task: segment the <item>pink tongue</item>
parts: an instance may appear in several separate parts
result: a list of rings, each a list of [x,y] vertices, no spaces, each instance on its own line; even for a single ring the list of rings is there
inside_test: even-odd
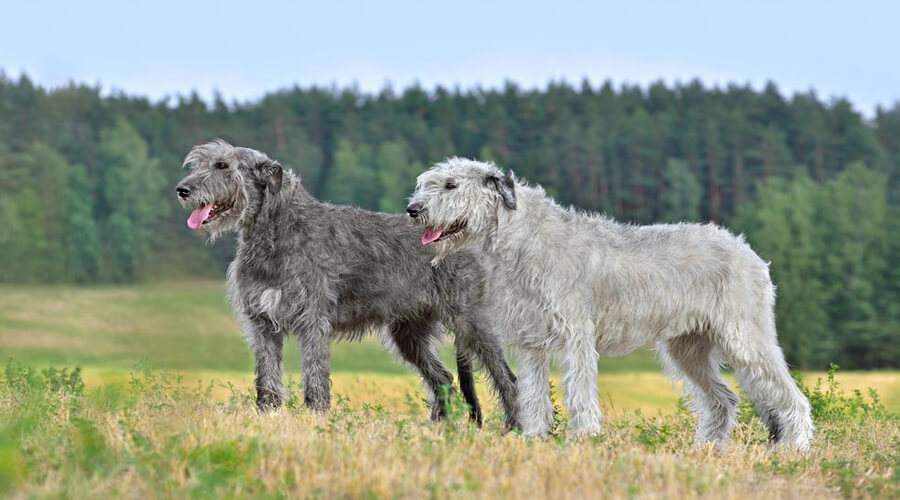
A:
[[[443,230],[441,229],[434,230],[430,227],[426,227],[426,231],[421,240],[423,245],[427,245],[435,241],[441,237]]]
[[[201,228],[204,221],[208,218],[210,213],[212,209],[212,203],[207,205],[202,205],[193,211],[187,221],[188,227],[193,230],[197,230]]]

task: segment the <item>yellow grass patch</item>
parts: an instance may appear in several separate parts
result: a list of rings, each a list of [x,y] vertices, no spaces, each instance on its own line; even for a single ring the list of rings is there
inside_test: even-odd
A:
[[[648,415],[674,413],[680,394],[678,384],[674,387],[666,376],[660,373],[634,372],[626,373],[600,374],[599,381],[601,404],[606,412],[620,410],[624,412],[639,410]],[[332,376],[332,392],[348,398],[351,407],[358,408],[365,404],[374,405],[380,404],[391,411],[408,408],[410,400],[420,401],[425,395],[418,376],[359,372],[334,372]],[[867,397],[869,387],[875,389],[886,407],[891,411],[900,412],[900,375],[895,372],[838,372],[836,379],[841,388],[847,392],[859,390]],[[180,384],[185,387],[213,385],[212,396],[222,400],[231,393],[228,383],[244,391],[252,391],[252,372],[178,371],[171,374],[180,378]],[[108,383],[126,383],[129,378],[129,371],[87,367],[83,374],[88,388]],[[494,408],[494,401],[484,377],[480,373],[478,386],[480,398],[486,408]],[[805,373],[804,382],[812,387],[818,378],[826,379],[825,373]],[[553,378],[560,400],[565,392],[559,376]],[[285,380],[299,382],[298,375],[288,375]],[[735,385],[732,377],[727,377],[731,384]]]

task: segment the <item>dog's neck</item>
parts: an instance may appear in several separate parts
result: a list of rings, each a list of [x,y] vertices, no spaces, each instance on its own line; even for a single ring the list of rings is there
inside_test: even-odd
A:
[[[491,258],[510,261],[521,260],[521,255],[528,255],[533,259],[550,262],[554,260],[554,245],[567,245],[574,234],[589,235],[595,258],[604,258],[610,248],[614,248],[623,244],[623,231],[627,230],[625,226],[611,218],[601,214],[581,211],[574,207],[561,205],[547,195],[542,187],[531,185],[522,185],[516,182],[517,205],[516,210],[503,210],[502,205],[497,213],[497,224],[484,240],[484,250]],[[560,228],[568,228],[568,232],[564,231],[560,232]]]
[[[493,258],[502,259],[506,258],[513,259],[523,254],[529,254],[538,258],[553,259],[548,254],[554,251],[539,239],[528,236],[538,234],[554,234],[555,228],[567,225],[579,226],[594,235],[597,245],[615,241],[617,237],[616,231],[618,226],[612,219],[596,214],[592,215],[581,213],[575,208],[562,206],[547,196],[542,187],[534,185],[524,185],[516,183],[517,210],[506,210],[502,205],[498,207],[496,226],[484,238],[484,251]],[[564,243],[565,235],[561,235],[555,243]]]
[[[251,246],[254,252],[276,252],[280,232],[287,229],[290,225],[281,223],[289,212],[302,213],[303,206],[317,202],[303,187],[298,176],[288,171],[284,174],[280,189],[274,193],[267,191],[260,193],[260,206],[253,217],[244,221],[239,232],[239,253],[243,250],[250,250]],[[268,190],[267,186],[260,189]]]

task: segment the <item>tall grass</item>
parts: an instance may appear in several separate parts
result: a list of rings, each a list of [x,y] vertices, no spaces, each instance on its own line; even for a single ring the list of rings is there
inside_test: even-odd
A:
[[[436,425],[428,421],[422,400],[409,394],[406,404],[388,408],[378,404],[352,405],[355,393],[336,396],[332,411],[325,415],[312,415],[293,397],[279,413],[258,414],[248,389],[229,385],[226,398],[213,398],[214,382],[187,385],[175,375],[135,369],[126,383],[101,385],[86,390],[79,370],[39,370],[9,362],[0,377],[0,494],[17,497],[60,497],[91,498],[117,496],[158,498],[289,497],[415,498],[528,497],[766,497],[898,497],[900,491],[900,420],[882,406],[876,394],[845,393],[831,374],[804,389],[812,402],[819,435],[808,455],[772,449],[760,422],[745,404],[731,445],[726,452],[692,448],[694,419],[684,409],[673,414],[644,415],[639,412],[608,411],[604,433],[591,439],[571,440],[564,437],[565,419],[560,411],[556,438],[542,440],[501,433],[501,415],[489,412],[483,430],[469,424],[465,403],[453,398],[447,421]]]

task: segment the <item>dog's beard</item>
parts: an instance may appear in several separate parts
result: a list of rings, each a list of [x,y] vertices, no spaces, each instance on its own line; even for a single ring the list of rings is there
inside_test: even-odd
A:
[[[203,230],[207,232],[208,236],[208,243],[213,244],[222,236],[226,234],[237,230],[239,226],[239,222],[240,218],[237,216],[230,216],[224,219],[212,221],[208,226],[204,226]]]
[[[466,214],[456,217],[450,213],[446,214],[442,213],[440,218],[424,217],[418,217],[417,222],[425,229],[439,228],[445,231],[449,228],[460,228],[457,232],[441,238],[429,244],[434,248],[436,254],[431,262],[433,266],[438,265],[445,258],[467,247],[476,248],[480,250],[489,246],[492,236],[497,231],[497,219],[495,215],[475,210],[462,212]],[[428,234],[424,238],[428,240]]]
[[[230,198],[231,207],[227,213],[210,221],[202,226],[202,230],[208,234],[208,243],[213,244],[222,236],[239,230],[247,210],[248,204],[243,194],[239,193]]]
[[[446,239],[438,241],[433,244],[435,246],[436,254],[430,263],[434,266],[439,265],[442,260],[456,252],[465,246],[471,239],[471,234],[468,230],[464,230],[452,235]]]

